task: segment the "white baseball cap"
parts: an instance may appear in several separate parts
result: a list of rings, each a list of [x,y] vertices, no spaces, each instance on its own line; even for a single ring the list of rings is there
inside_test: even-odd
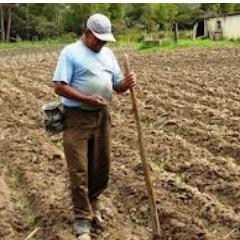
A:
[[[91,16],[90,16],[88,20],[87,21],[87,27],[95,36],[97,38],[100,40],[110,42],[116,42],[116,41],[111,31],[111,23],[109,19],[109,18],[104,15],[100,14],[95,14]]]

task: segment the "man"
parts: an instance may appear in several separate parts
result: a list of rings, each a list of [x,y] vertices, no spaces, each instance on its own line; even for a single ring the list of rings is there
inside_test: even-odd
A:
[[[111,24],[108,18],[101,14],[93,14],[87,21],[86,28],[80,40],[65,47],[60,54],[53,79],[55,92],[62,97],[62,101],[64,106],[65,124],[65,128],[63,136],[63,141],[64,151],[69,171],[75,217],[74,229],[79,239],[91,239],[90,234],[90,229],[91,223],[94,217],[94,211],[93,207],[98,197],[107,186],[109,176],[110,160],[110,118],[108,105],[112,97],[112,90],[121,93],[135,86],[136,77],[133,72],[127,76],[123,77],[118,63],[112,51],[108,48],[103,46],[108,42],[115,42],[115,39],[111,32]]]

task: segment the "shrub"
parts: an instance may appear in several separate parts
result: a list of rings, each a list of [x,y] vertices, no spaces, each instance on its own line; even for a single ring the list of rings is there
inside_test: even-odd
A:
[[[76,41],[76,40],[78,37],[78,35],[74,32],[69,32],[64,34],[61,36],[61,40],[65,43],[68,43]]]

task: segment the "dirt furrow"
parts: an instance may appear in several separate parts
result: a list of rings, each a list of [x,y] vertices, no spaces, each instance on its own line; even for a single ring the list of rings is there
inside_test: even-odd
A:
[[[138,90],[140,90],[138,103],[141,115],[146,148],[157,197],[159,215],[163,233],[162,240],[222,240],[227,237],[232,240],[238,240],[240,236],[239,195],[240,189],[238,131],[239,86],[238,79],[240,49],[231,47],[227,48],[191,49],[167,53],[140,54],[135,51],[129,51],[132,66],[139,74]],[[0,53],[7,63],[1,62],[0,103],[2,114],[0,114],[0,139],[3,143],[0,148],[1,168],[6,172],[0,175],[0,181],[4,187],[0,194],[0,206],[5,205],[1,196],[9,200],[2,215],[8,224],[6,228],[9,233],[3,233],[3,240],[10,240],[9,232],[13,233],[11,240],[19,240],[36,226],[42,227],[35,239],[58,240],[73,240],[71,225],[73,218],[68,182],[68,176],[62,152],[58,149],[61,145],[61,138],[50,139],[42,129],[41,114],[41,107],[44,102],[56,99],[50,84],[59,49],[35,49],[31,51],[20,50]],[[145,240],[149,238],[151,222],[143,173],[138,152],[136,129],[129,93],[122,96],[114,96],[112,107],[113,134],[112,169],[109,187],[103,196],[113,204],[114,217],[109,219],[107,228],[93,239],[117,240],[123,238],[127,240]],[[27,203],[28,212],[24,214],[20,208],[13,215],[11,205],[22,201],[10,199],[16,189]],[[11,176],[16,176],[18,184],[14,187],[10,183]],[[120,61],[126,49],[120,49],[116,51]],[[18,219],[15,225],[11,219],[13,216]],[[31,216],[31,224],[24,221]],[[0,220],[1,225],[5,220]]]

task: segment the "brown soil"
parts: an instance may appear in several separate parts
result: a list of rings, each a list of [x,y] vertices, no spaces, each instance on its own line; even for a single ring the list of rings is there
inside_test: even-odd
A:
[[[182,50],[166,53],[155,53],[141,54],[128,50],[132,67],[138,74],[138,104],[141,115],[147,157],[149,161],[162,231],[162,240],[240,240],[240,150],[239,146],[240,136],[240,112],[240,49],[232,47],[224,48],[207,48]],[[0,120],[0,170],[0,239],[9,240],[22,240],[37,226],[41,227],[33,239],[42,240],[68,240],[75,239],[71,228],[73,216],[69,190],[69,183],[67,169],[61,149],[61,136],[49,137],[44,130],[42,122],[41,108],[44,103],[55,98],[52,87],[51,80],[59,50],[55,49],[0,51],[0,105],[1,109]],[[119,240],[145,240],[151,238],[151,225],[146,188],[137,145],[136,128],[129,93],[119,96],[114,96],[112,107],[112,150],[112,171],[109,186],[104,195],[104,201],[112,208],[113,216],[108,216],[105,230],[94,235],[94,239]],[[118,48],[116,53],[122,63],[123,50]]]

